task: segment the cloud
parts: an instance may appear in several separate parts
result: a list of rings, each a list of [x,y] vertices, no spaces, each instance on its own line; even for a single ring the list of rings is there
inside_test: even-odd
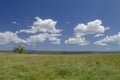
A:
[[[93,37],[99,37],[104,36],[104,34],[97,34]]]
[[[56,37],[58,37],[62,35],[60,34],[49,34],[49,36],[48,37],[52,44],[60,44],[60,42],[61,40]]]
[[[20,25],[16,22],[14,21],[10,23],[13,23],[11,24]]]
[[[57,29],[56,27],[57,21],[55,21],[51,19],[44,19],[44,20],[38,17],[35,17],[36,21],[33,22],[33,25],[29,28],[31,29],[23,29],[19,31],[16,31],[15,33],[8,31],[2,33],[1,31],[0,34],[0,45],[6,44],[11,42],[18,43],[22,43],[31,45],[45,42],[47,40],[51,42],[49,43],[55,44],[59,44],[61,43],[61,39],[57,38],[60,37],[62,35],[61,32],[62,30],[61,29]],[[102,25],[102,21],[97,19],[97,20],[92,21],[87,23],[88,24],[82,24],[84,23],[79,24],[74,28],[74,32],[73,35],[75,36],[68,38],[69,39],[65,40],[65,44],[75,44],[83,46],[88,45],[90,42],[87,40],[86,40],[85,36],[88,35],[94,35],[95,38],[102,36],[104,36],[105,31],[109,29],[109,27],[106,27]],[[103,39],[95,42],[94,44],[97,45],[105,46],[110,42],[120,44],[120,31],[117,35],[109,36],[107,36]],[[22,33],[23,31],[24,33],[29,34],[30,32],[30,36],[29,36],[25,39],[23,39],[19,38],[17,34]],[[17,24],[17,22],[12,22],[13,24]]]
[[[43,43],[44,41],[48,40],[53,44],[60,44],[60,39],[56,38],[59,36],[61,36],[61,34],[50,34],[46,33],[42,34],[38,34],[32,35],[25,39],[22,39],[17,36],[17,33],[9,32],[11,31],[5,31],[7,32],[0,33],[0,45],[2,45],[7,44],[12,42],[17,43],[22,43],[30,45],[35,45],[39,43]]]
[[[69,20],[68,22],[67,20],[66,24],[70,24]]]
[[[48,35],[46,34],[39,34],[37,35],[33,35],[28,38],[27,37],[26,43],[28,44],[32,44],[41,43],[45,41],[47,39]]]
[[[0,33],[0,45],[3,45],[11,42],[18,43],[25,43],[25,40],[22,39],[17,36],[17,34],[9,31],[5,31],[7,32]]]
[[[42,34],[37,34],[33,35],[26,39],[26,43],[29,44],[33,44],[31,45],[35,44],[33,45],[40,43],[41,43],[47,40],[51,41],[52,44],[60,44],[60,39],[56,38],[59,36],[61,36],[61,34],[51,34],[46,33]]]
[[[102,25],[102,21],[97,19],[98,20],[92,21],[87,23],[87,25],[83,24],[84,23],[79,24],[74,28],[74,32],[76,35],[76,37],[80,37],[85,35],[94,34],[101,34],[103,33],[108,29],[110,28],[106,27],[106,28]]]
[[[32,24],[31,29],[26,29],[20,30],[20,32],[31,33],[35,33],[39,32],[48,33],[46,32],[53,33],[61,33],[59,32],[63,30],[57,29],[56,28],[57,21],[53,21],[52,19],[46,19],[42,20],[41,18],[37,17],[35,17],[36,21],[34,21],[33,26]]]
[[[103,35],[105,31],[109,29],[109,28],[102,25],[102,21],[97,19],[97,20],[92,21],[87,23],[87,25],[86,25],[82,23],[77,25],[74,29],[74,37],[72,38],[67,39],[69,40],[65,40],[65,43],[70,44],[86,45],[88,44],[88,41],[84,38],[83,37],[83,36],[93,34],[91,35],[96,35],[97,37]]]
[[[51,19],[44,19],[44,20],[38,17],[35,17],[36,21],[33,22],[33,24],[30,29],[25,29],[21,30],[18,32],[15,33],[19,33],[23,32],[28,34],[29,33],[33,34],[33,33],[35,34],[30,36],[25,40],[26,42],[26,44],[33,44],[31,45],[35,44],[34,45],[38,43],[41,43],[47,40],[51,41],[50,42],[50,43],[55,44],[60,44],[60,40],[61,41],[58,37],[62,35],[59,33],[63,30],[59,29],[56,28],[57,21],[55,21]]]
[[[65,40],[65,43],[68,44],[77,44],[83,46],[88,44],[88,41],[85,40],[85,38],[70,38],[67,40]]]
[[[25,29],[18,31],[21,32],[34,34],[33,33],[35,34],[30,36],[30,37],[26,39],[26,43],[29,44],[34,44],[41,43],[47,40],[48,40],[53,44],[60,44],[60,40],[61,41],[58,37],[62,35],[59,33],[63,30],[60,29],[57,29],[56,27],[57,21],[55,21],[51,19],[44,19],[44,20],[38,17],[35,17],[36,21],[33,22],[33,24],[30,29]]]
[[[95,42],[94,44],[97,45],[103,46],[107,46],[108,44],[106,43],[114,43],[120,45],[120,31],[118,34],[111,36],[106,36],[105,38]]]

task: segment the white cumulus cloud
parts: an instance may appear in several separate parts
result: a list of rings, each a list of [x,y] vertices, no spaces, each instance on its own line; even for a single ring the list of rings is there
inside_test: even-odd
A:
[[[102,36],[107,29],[109,29],[109,28],[102,25],[102,21],[97,19],[97,20],[92,21],[87,23],[87,25],[86,25],[82,23],[77,25],[74,29],[74,37],[72,38],[67,39],[69,40],[65,40],[65,43],[70,44],[86,45],[88,44],[88,41],[84,38],[83,37],[83,36],[93,34],[91,35],[96,35],[96,37],[101,36]]]
[[[85,40],[85,38],[70,38],[67,40],[65,40],[65,43],[68,44],[77,44],[83,46],[88,44],[88,41]]]
[[[0,36],[0,45],[3,45],[11,42],[18,43],[25,43],[25,40],[22,39],[17,36],[17,33],[9,32],[11,31],[7,31],[2,33],[1,31]]]
[[[62,35],[60,33],[62,30],[56,28],[57,21],[55,21],[51,19],[44,19],[44,20],[38,17],[34,18],[37,20],[33,22],[33,24],[30,29],[24,29],[19,31],[22,32],[29,33],[33,33],[36,35],[33,35],[26,39],[26,43],[28,44],[32,44],[41,43],[47,40],[48,40],[53,44],[60,44],[60,40],[61,41],[58,37]]]
[[[111,36],[106,36],[105,38],[95,42],[94,44],[97,45],[103,46],[107,46],[108,44],[106,43],[115,43],[119,45],[120,45],[120,31],[118,34]]]
[[[49,36],[48,37],[52,44],[60,44],[60,42],[61,40],[56,37],[58,37],[62,35],[60,34],[49,34]]]
[[[34,18],[37,20],[35,22],[34,20],[33,26],[32,24],[31,29],[26,29],[20,30],[20,32],[31,33],[43,32],[46,33],[46,32],[53,33],[60,33],[61,30],[60,29],[56,29],[56,27],[57,21],[53,21],[52,19],[46,19],[42,20],[42,19],[38,17]]]
[[[32,44],[33,45],[44,42],[47,40],[48,40],[53,44],[60,44],[60,39],[56,38],[59,36],[61,36],[61,34],[52,34],[45,33],[41,34],[37,34],[33,35],[26,39],[26,44]]]
[[[37,35],[33,35],[28,38],[27,37],[26,43],[28,44],[32,44],[44,42],[46,40],[48,35],[46,34],[39,34]]]
[[[38,34],[32,35],[25,39],[22,39],[18,37],[17,33],[9,32],[11,31],[5,31],[7,32],[2,32],[4,33],[0,32],[0,45],[2,45],[7,44],[12,42],[15,43],[22,43],[30,45],[33,45],[41,43],[47,41],[45,40],[49,40],[52,44],[60,44],[60,39],[56,38],[62,35],[60,34],[47,34],[49,33]]]
[[[97,19],[98,20],[92,21],[87,23],[87,25],[83,24],[84,23],[79,24],[74,28],[74,32],[76,35],[76,37],[80,37],[85,35],[94,34],[100,34],[104,33],[107,29],[109,29],[108,27],[104,27],[102,24],[102,21]]]

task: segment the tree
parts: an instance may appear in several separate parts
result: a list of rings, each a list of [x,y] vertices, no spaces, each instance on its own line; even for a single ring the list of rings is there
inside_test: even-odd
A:
[[[15,47],[13,50],[13,52],[18,53],[25,53],[26,51],[25,47],[23,46],[17,46],[19,47]]]

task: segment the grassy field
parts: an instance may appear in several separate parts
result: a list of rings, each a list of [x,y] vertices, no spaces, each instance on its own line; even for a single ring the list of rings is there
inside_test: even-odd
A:
[[[0,80],[120,80],[120,54],[77,54],[71,55],[73,54],[68,54],[62,55],[64,54],[5,54],[1,53],[0,56]]]

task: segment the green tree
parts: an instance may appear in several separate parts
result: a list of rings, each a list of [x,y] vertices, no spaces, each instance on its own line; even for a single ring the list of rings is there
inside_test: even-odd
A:
[[[17,46],[19,47],[15,47],[13,50],[13,52],[18,53],[25,53],[26,51],[25,47],[23,46]]]

